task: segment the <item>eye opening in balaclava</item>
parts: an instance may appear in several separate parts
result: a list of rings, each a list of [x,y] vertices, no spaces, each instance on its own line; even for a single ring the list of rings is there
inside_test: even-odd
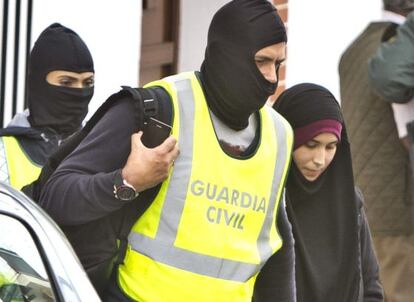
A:
[[[28,75],[28,94],[27,92],[29,110],[30,114],[29,121],[32,127],[50,128],[64,136],[69,135],[80,128],[82,122],[88,111],[88,105],[93,95],[94,87],[80,88],[72,88],[53,85],[49,84],[46,79],[48,73],[55,70],[63,70],[77,73],[90,72],[94,72],[93,60],[88,48],[82,39],[72,30],[55,22],[45,29],[40,35],[34,45],[30,55]]]
[[[87,72],[77,73],[69,71],[63,70],[53,70],[48,72],[46,76],[46,82],[52,85],[59,86],[71,87],[75,88],[94,87],[94,82],[95,74],[92,72]]]
[[[214,16],[209,28],[208,39],[204,61],[201,67],[202,79],[208,105],[214,114],[230,127],[236,130],[241,130],[247,126],[249,116],[261,108],[266,102],[268,97],[275,92],[277,84],[267,81],[257,67],[254,58],[256,52],[265,47],[287,41],[285,28],[274,6],[266,0],[233,0],[221,8]]]

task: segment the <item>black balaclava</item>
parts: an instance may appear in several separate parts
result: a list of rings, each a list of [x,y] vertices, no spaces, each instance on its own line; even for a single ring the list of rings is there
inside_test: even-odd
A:
[[[328,301],[345,302],[357,300],[360,279],[359,268],[358,213],[354,185],[350,148],[340,107],[334,96],[325,88],[314,84],[304,83],[292,87],[284,91],[279,97],[273,106],[291,125],[294,130],[321,120],[331,119],[342,123],[341,139],[332,162],[318,179],[312,182],[305,179],[293,161],[288,176],[286,185],[287,193],[287,210],[295,241],[297,302],[323,302]]]
[[[202,78],[208,104],[213,113],[227,125],[236,130],[244,129],[248,124],[248,119],[250,115],[260,109],[265,103],[268,97],[275,92],[277,85],[266,80],[257,67],[254,58],[256,52],[265,47],[287,41],[285,28],[274,6],[268,0],[233,0],[221,8],[213,17],[208,34],[208,41],[204,61],[201,67]]]
[[[88,105],[93,95],[94,87],[82,88],[71,88],[52,85],[46,81],[46,77],[49,72],[56,70],[62,70],[79,73],[88,72],[94,72],[93,59],[86,45],[80,37],[72,30],[54,22],[41,33],[34,46],[31,52],[29,63],[28,80],[28,104],[30,113],[29,120],[32,127],[45,128],[50,128],[63,136],[67,136],[79,129],[83,120],[88,112]]]

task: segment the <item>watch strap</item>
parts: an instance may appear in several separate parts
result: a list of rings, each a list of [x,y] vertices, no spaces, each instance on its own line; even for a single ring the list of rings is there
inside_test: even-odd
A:
[[[114,192],[113,190],[114,195],[117,199],[126,201],[135,199],[139,194],[132,185],[128,183],[124,178],[123,180],[121,169],[116,172],[114,179]],[[118,192],[126,190],[131,191],[130,198],[124,198],[122,193],[122,195],[121,196]]]

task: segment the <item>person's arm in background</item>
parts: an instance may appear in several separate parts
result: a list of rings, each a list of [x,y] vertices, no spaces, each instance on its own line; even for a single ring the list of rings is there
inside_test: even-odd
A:
[[[384,298],[383,289],[380,281],[379,272],[379,267],[376,255],[374,249],[371,235],[364,209],[362,192],[357,187],[356,189],[357,203],[359,219],[359,231],[361,255],[361,265],[363,284],[363,294],[364,292],[363,301],[366,302],[383,302]]]
[[[393,37],[388,41],[382,43],[373,57],[369,60],[368,71],[371,86],[385,101],[390,102],[392,107],[399,138],[406,149],[409,150],[409,143],[406,126],[414,117],[414,16],[414,12],[407,16],[405,23],[400,26],[397,31],[397,35]]]
[[[381,44],[376,53],[369,61],[368,66],[369,76],[371,84],[375,91],[379,93],[386,101],[396,103],[405,103],[411,100],[414,96],[414,11],[407,16],[406,22],[397,29],[397,35],[388,41]]]
[[[175,138],[171,137],[159,146],[153,149],[144,148],[140,140],[140,134],[135,134],[135,106],[132,99],[124,99],[117,102],[104,116],[81,143],[60,165],[48,181],[42,191],[39,203],[59,225],[73,225],[82,224],[105,216],[119,209],[128,202],[117,200],[113,192],[114,176],[121,171],[125,179],[139,192],[154,186],[162,181],[167,176],[172,160],[179,154]],[[140,194],[139,198],[145,198],[145,194]]]
[[[282,238],[283,244],[281,248],[273,255],[268,260],[258,275],[255,285],[253,300],[255,302],[270,302],[274,301],[287,302],[295,302],[296,300],[295,262],[294,241],[291,224],[289,222],[286,210],[284,196],[279,205],[277,223],[278,232]]]

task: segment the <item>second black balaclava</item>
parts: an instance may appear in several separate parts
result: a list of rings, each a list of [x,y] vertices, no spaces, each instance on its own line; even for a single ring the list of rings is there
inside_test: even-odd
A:
[[[28,80],[28,102],[30,114],[29,120],[32,127],[45,127],[50,128],[64,136],[70,135],[79,128],[88,111],[88,105],[93,95],[93,87],[87,88],[71,88],[52,85],[46,81],[46,77],[49,72],[55,70],[64,70],[78,73],[87,72],[94,72],[93,60],[88,48],[82,39],[72,30],[57,23],[54,23],[44,30],[40,35],[31,52],[29,63]]]
[[[277,85],[266,80],[257,67],[254,60],[255,53],[265,47],[287,41],[285,28],[273,5],[265,0],[233,0],[221,8],[213,17],[208,34],[208,41],[204,61],[201,67],[202,78],[208,104],[213,113],[230,127],[236,130],[244,129],[248,124],[248,119],[250,115],[260,109],[265,103],[268,97],[275,92]]]

